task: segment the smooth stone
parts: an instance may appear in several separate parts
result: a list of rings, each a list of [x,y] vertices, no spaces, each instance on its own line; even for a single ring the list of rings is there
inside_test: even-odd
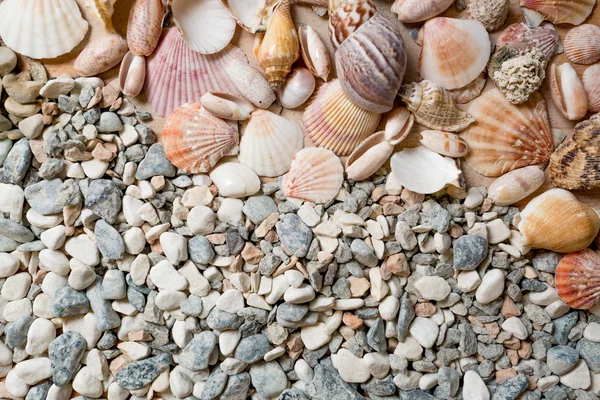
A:
[[[205,331],[196,335],[186,346],[179,355],[178,360],[180,365],[190,370],[195,371],[201,370],[208,367],[209,359],[211,354],[215,348],[217,343],[217,338],[213,332]]]
[[[87,298],[83,293],[73,289],[70,287],[66,287],[57,289],[53,298],[53,312],[56,317],[67,317],[77,315],[86,314],[89,309],[89,302]]]
[[[115,300],[122,299],[126,297],[127,290],[127,286],[124,274],[123,272],[117,269],[111,269],[106,272],[103,278],[102,285],[102,293],[104,298],[108,300]]]
[[[553,373],[560,376],[565,374],[574,368],[579,358],[579,351],[568,346],[555,346],[548,350],[547,355],[546,353],[547,364],[550,370]]]
[[[38,318],[33,321],[27,334],[27,341],[25,349],[28,355],[39,355],[44,353],[48,348],[50,344],[56,337],[56,329],[54,325],[50,320],[42,318]]]
[[[251,377],[252,384],[257,391],[258,394],[267,398],[278,395],[287,388],[288,381],[284,371],[277,362],[273,361],[274,362],[262,362],[254,365],[250,368],[249,373]]]
[[[355,260],[364,265],[368,267],[373,267],[377,266],[378,261],[377,257],[374,252],[363,240],[359,239],[354,239],[351,244],[350,249],[351,247],[352,254]]]
[[[156,143],[151,146],[143,159],[139,164],[136,173],[136,179],[141,180],[145,180],[154,176],[161,176],[173,177],[176,173],[176,168],[171,163],[166,156],[165,148],[160,144]]]
[[[316,323],[318,324],[302,327],[301,330],[301,337],[302,341],[307,349],[311,350],[315,350],[328,343],[331,338],[331,334],[326,324],[322,323]]]
[[[31,231],[24,226],[18,223],[8,219],[0,218],[0,236],[4,236],[11,239],[21,243],[31,242],[36,238]],[[0,272],[2,269],[0,266]]]
[[[31,275],[27,272],[21,272],[6,279],[2,287],[1,291],[1,295],[2,299],[10,301],[19,300],[25,297],[29,290],[31,285],[32,279]]]
[[[311,383],[306,387],[306,392],[311,399],[331,400],[362,400],[365,398],[360,395],[354,387],[348,383],[344,381],[333,364],[332,359],[328,358],[321,360],[314,370],[314,377]]]
[[[214,229],[215,225],[215,213],[207,206],[200,205],[191,209],[189,213],[187,221],[188,227],[194,235],[207,235],[212,233]]]
[[[594,342],[600,342],[600,323],[595,322],[591,322],[585,329],[583,333],[583,337],[588,340]]]
[[[415,282],[415,287],[419,292],[423,298],[430,300],[440,301],[445,299],[451,291],[451,287],[446,280],[438,276],[424,276]]]
[[[40,114],[37,114],[30,116],[19,122],[18,127],[22,134],[28,139],[34,139],[38,137],[42,132],[44,126],[43,121],[43,116]]]
[[[84,337],[79,333],[71,331],[62,334],[51,342],[48,349],[48,355],[51,361],[52,369],[52,379],[54,383],[59,386],[67,384],[73,377],[77,369],[87,347],[87,343]]]
[[[50,359],[46,357],[40,357],[32,359],[24,360],[16,364],[14,367],[16,373],[23,381],[29,385],[34,385],[52,376],[52,368]]]
[[[267,196],[261,195],[263,196],[254,196],[250,197],[246,200],[242,210],[245,215],[257,226],[264,221],[267,217],[273,213],[278,211],[277,206],[272,198]]]
[[[469,370],[465,372],[463,379],[463,391],[462,389],[463,400],[489,400],[490,396],[489,391],[485,383],[481,377],[473,370]]]
[[[41,97],[54,99],[58,99],[60,95],[68,95],[75,86],[75,82],[70,76],[62,75],[54,79],[50,80],[40,89],[39,93]]]
[[[26,175],[32,159],[32,153],[27,138],[22,138],[15,143],[12,147],[3,163],[3,177],[5,183],[21,184]],[[27,191],[28,188],[24,190]]]
[[[45,83],[41,81],[19,79],[19,76],[15,74],[8,74],[2,78],[2,84],[6,92],[10,97],[10,99],[15,101],[20,104],[26,104],[35,102],[39,94],[40,89]]]
[[[412,337],[422,346],[427,349],[432,348],[436,341],[438,336],[439,330],[438,326],[433,320],[428,318],[416,317],[412,322],[410,326],[409,331]]]
[[[34,320],[30,315],[24,315],[14,321],[10,322],[6,325],[4,334],[5,336],[5,342],[7,346],[11,348],[22,347],[26,343],[27,339],[27,335],[28,331]]]
[[[110,112],[103,112],[100,116],[99,122],[96,126],[98,132],[102,133],[106,133],[117,132],[121,130],[123,125],[119,117],[116,113]]]
[[[479,303],[484,304],[488,304],[496,299],[501,296],[504,291],[504,282],[505,278],[502,270],[496,269],[492,269],[487,271],[485,275],[483,276],[482,281],[478,288],[476,292],[476,298]]]
[[[308,252],[313,237],[312,230],[302,222],[300,218],[295,214],[285,214],[276,225],[276,229],[283,247],[287,253],[299,257],[305,257]]]
[[[100,255],[96,244],[86,233],[78,236],[69,238],[65,244],[65,251],[74,258],[88,266],[92,267],[96,265],[100,262]]]
[[[160,262],[150,269],[150,278],[155,285],[160,289],[178,291],[186,289],[188,284],[184,276],[178,273],[177,271],[169,261],[165,260]]]
[[[89,301],[92,310],[97,320],[97,328],[101,331],[106,331],[117,328],[121,323],[121,319],[112,307],[111,302],[104,298],[101,279],[98,275],[96,282],[86,289],[86,295]]]
[[[584,360],[579,360],[573,369],[564,375],[560,376],[560,382],[564,385],[572,389],[588,389],[591,384],[591,380],[589,368]]]
[[[220,400],[244,400],[247,398],[251,383],[251,378],[249,373],[244,372],[229,377],[226,384],[225,388],[221,394]]]
[[[481,262],[486,258],[488,251],[488,243],[486,239],[480,236],[466,235],[457,239],[454,243],[453,249],[454,257],[454,267],[458,270],[473,270],[478,267]]]
[[[460,376],[455,369],[443,366],[438,370],[438,388],[443,394],[449,398],[454,397],[457,393],[459,388],[460,380]]]
[[[502,329],[510,333],[515,337],[521,340],[527,339],[528,333],[526,328],[523,323],[519,318],[515,317],[510,317],[505,320],[502,324]]]
[[[197,235],[188,240],[188,253],[192,261],[199,264],[208,265],[215,255],[215,252],[212,245],[205,236]]]
[[[351,352],[344,348],[340,348],[337,353],[332,355],[331,358],[334,366],[344,381],[351,383],[363,383],[370,379],[371,375],[369,371],[365,366],[362,359],[357,357]]]
[[[123,388],[131,390],[139,389],[151,383],[158,377],[161,372],[169,367],[172,361],[170,354],[166,353],[161,354],[141,361],[135,361],[122,368],[115,376],[117,384]]]
[[[39,112],[41,108],[41,104],[39,102],[35,102],[24,104],[22,104],[9,97],[6,100],[4,104],[6,111],[10,114],[16,117],[23,118],[29,117]]]
[[[406,334],[408,333],[409,327],[415,316],[415,311],[412,302],[409,297],[407,293],[404,293],[400,301],[400,308],[398,316],[397,331],[397,339],[401,341],[405,338]]]
[[[14,51],[7,47],[3,46],[4,47],[0,47],[0,78],[8,74],[16,67],[17,63],[17,57]]]
[[[236,348],[234,356],[238,359],[246,363],[251,364],[261,360],[269,350],[269,342],[265,336],[261,334],[258,334],[246,337],[241,340]]]
[[[123,239],[117,230],[103,220],[96,221],[94,232],[96,236],[98,248],[104,259],[110,261],[118,260],[122,259],[125,251],[125,248]]]
[[[188,250],[187,241],[184,236],[178,234],[173,232],[165,232],[160,235],[160,239],[159,239],[165,255],[170,262],[176,265],[182,261],[186,261],[188,258]]]

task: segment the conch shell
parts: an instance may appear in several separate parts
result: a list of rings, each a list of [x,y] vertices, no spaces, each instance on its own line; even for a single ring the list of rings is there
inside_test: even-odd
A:
[[[491,32],[496,30],[503,26],[507,19],[510,6],[510,0],[471,0],[468,5],[468,11],[472,18],[481,22],[487,30]]]
[[[398,20],[404,23],[412,23],[425,21],[440,14],[450,7],[453,4],[454,0],[395,0],[391,7],[391,11],[398,14]]]
[[[376,8],[371,0],[344,0],[342,1],[329,1],[329,25],[330,39],[335,51],[340,44],[361,26],[376,14]]]
[[[546,20],[556,24],[566,24],[579,25],[585,21],[592,12],[597,0],[520,0],[519,5],[522,7],[525,18],[530,27],[536,27],[540,25],[542,21]]]
[[[420,141],[424,146],[433,151],[444,156],[455,158],[459,158],[465,156],[469,151],[469,145],[461,138],[454,134],[436,130],[427,130],[420,132],[422,137]]]
[[[572,193],[562,189],[555,188],[544,193],[532,200],[521,213],[521,220],[518,227],[525,240],[526,247],[540,248],[561,253],[577,252],[586,248],[594,241],[600,229],[600,218],[595,210],[580,202]]]
[[[298,29],[302,57],[307,67],[311,72],[314,75],[327,82],[331,68],[331,63],[329,54],[325,45],[314,29],[308,25],[302,26]]]
[[[555,284],[559,297],[563,301],[570,307],[576,309],[589,309],[596,305],[600,298],[600,257],[597,253],[590,249],[586,249],[581,251],[565,255],[557,265],[555,275]]]
[[[146,75],[146,61],[144,56],[135,55],[130,52],[128,52],[123,59],[120,70],[119,75],[120,88],[125,96],[137,96],[143,88]]]
[[[589,110],[595,113],[600,111],[600,64],[596,64],[587,68],[583,75],[582,80],[588,99],[589,105]]]
[[[496,205],[501,206],[506,206],[511,205],[529,196],[541,187],[545,180],[545,175],[543,170],[536,166],[528,166],[510,172],[502,176],[493,182],[488,189],[488,197],[493,200]]]
[[[230,120],[245,120],[250,118],[250,115],[255,109],[251,103],[237,95],[230,93],[212,91],[204,94],[201,98],[201,102],[202,108],[219,118]]]
[[[581,119],[587,114],[588,106],[588,99],[582,82],[577,73],[568,62],[558,66],[554,63],[551,67],[551,92],[553,101],[563,116],[570,120],[577,120]]]
[[[162,21],[165,11],[162,0],[135,0],[131,8],[127,28],[127,43],[130,51],[135,55],[149,56],[155,49],[159,42],[162,31]]]
[[[123,38],[117,34],[111,34],[102,37],[88,45],[79,55],[75,61],[74,66],[77,72],[82,76],[94,76],[100,74],[109,70],[120,63],[125,55],[128,51],[127,45]]]
[[[564,49],[566,54],[570,61],[579,64],[589,65],[594,63],[600,59],[600,27],[592,24],[585,24],[569,30],[564,42]]]

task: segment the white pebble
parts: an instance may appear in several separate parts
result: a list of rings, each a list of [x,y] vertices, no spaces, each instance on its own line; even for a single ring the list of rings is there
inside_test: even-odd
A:
[[[462,392],[463,400],[490,400],[490,395],[486,385],[482,378],[473,370],[469,370],[465,372]]]
[[[27,335],[27,341],[25,349],[28,355],[39,355],[45,352],[50,344],[56,337],[56,329],[53,323],[47,319],[41,318],[37,318],[31,325]]]
[[[94,266],[100,263],[99,251],[94,241],[86,234],[83,234],[66,240],[65,250],[68,254],[89,266]]]
[[[439,330],[438,325],[432,320],[428,318],[416,317],[412,322],[409,328],[409,331],[412,337],[422,346],[427,349],[432,348],[436,341],[438,336]]]
[[[42,242],[48,249],[52,250],[56,250],[63,246],[66,240],[65,227],[64,225],[59,225],[49,229],[41,233],[40,238]]]
[[[488,304],[496,299],[501,296],[504,291],[504,274],[501,270],[497,269],[492,269],[487,271],[485,275],[483,276],[482,281],[478,288],[476,292],[476,300],[482,304]]]
[[[188,226],[192,233],[196,235],[207,235],[213,232],[215,224],[215,213],[209,208],[203,205],[199,205],[191,209],[187,220]]]
[[[172,232],[165,232],[160,235],[160,242],[165,254],[165,255],[170,262],[176,265],[180,262],[188,259],[187,240],[182,235]]]
[[[446,298],[449,294],[451,290],[450,285],[442,278],[438,276],[424,276],[415,282],[415,287],[419,292],[424,299],[431,300],[440,301]]]
[[[73,389],[82,395],[87,396],[94,398],[99,398],[104,391],[103,386],[101,381],[94,377],[89,367],[85,366],[75,375],[72,384]]]
[[[50,359],[46,357],[37,357],[39,358],[30,359],[19,362],[15,365],[14,370],[19,378],[21,378],[27,385],[34,385],[52,376],[52,369]]]
[[[163,260],[150,269],[150,278],[155,285],[160,289],[178,291],[186,289],[188,285],[185,277],[178,273],[177,271],[169,261]]]
[[[239,310],[243,309],[245,305],[244,300],[242,293],[235,289],[229,289],[222,294],[217,303],[216,306],[217,309],[228,312],[232,314],[236,314]]]

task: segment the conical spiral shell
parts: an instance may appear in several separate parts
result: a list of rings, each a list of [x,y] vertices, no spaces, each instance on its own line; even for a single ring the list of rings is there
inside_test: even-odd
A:
[[[488,197],[493,200],[496,205],[501,206],[511,205],[529,196],[541,187],[545,180],[545,174],[543,170],[536,166],[528,166],[510,172],[500,177],[491,184],[488,190]]]
[[[600,257],[597,253],[590,249],[586,249],[581,251],[565,255],[560,261],[556,269],[555,276],[555,284],[559,297],[563,301],[570,307],[576,309],[589,309],[598,303],[600,296]]]
[[[165,12],[162,0],[135,0],[130,11],[127,29],[127,43],[130,51],[135,55],[140,55],[149,56],[155,49],[159,42],[162,31],[162,21]]]
[[[376,8],[371,0],[345,0],[341,4],[330,7],[329,16],[329,27],[330,39],[333,46],[334,50],[354,32],[376,14]]]
[[[169,117],[162,132],[162,137],[167,157],[173,164],[189,173],[207,173],[222,157],[238,154],[238,132],[232,125],[214,116],[207,111],[201,108],[200,104],[188,103],[176,109]]]
[[[589,110],[595,113],[600,111],[600,64],[596,64],[587,68],[583,75],[582,80],[588,99],[589,105]]]
[[[450,7],[453,4],[454,0],[395,0],[391,7],[391,11],[398,14],[398,20],[404,23],[412,23],[425,21],[440,14]]]
[[[591,13],[596,3],[596,0],[520,0],[519,4],[522,8],[529,25],[533,27],[538,26],[544,20],[550,21],[554,24],[566,24],[579,25],[584,22]]]
[[[565,53],[570,60],[575,63],[588,65],[600,60],[600,27],[590,24],[585,24],[574,28],[569,31],[564,41],[564,49]]]

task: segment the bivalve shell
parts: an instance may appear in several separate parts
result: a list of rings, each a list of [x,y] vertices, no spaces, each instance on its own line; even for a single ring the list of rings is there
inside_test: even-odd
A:
[[[391,11],[398,14],[398,20],[404,23],[412,23],[425,21],[440,14],[450,7],[453,4],[454,0],[395,0],[391,7]]]
[[[298,107],[305,103],[310,98],[315,88],[316,82],[312,73],[307,68],[295,68],[286,79],[286,81],[277,90],[278,99],[281,105],[286,108],[291,109]]]
[[[124,39],[117,34],[109,34],[102,37],[88,45],[78,56],[74,63],[74,67],[81,76],[94,76],[107,71],[119,64],[128,51],[127,45]]]
[[[586,249],[581,251],[568,254],[562,257],[556,268],[555,277],[555,284],[559,297],[563,301],[570,307],[576,309],[589,309],[596,305],[600,298],[600,257],[597,253],[590,249]]]
[[[254,195],[260,190],[261,184],[260,179],[248,166],[234,162],[226,162],[219,165],[212,170],[209,175],[214,184],[218,188],[220,196],[231,198],[240,198]]]
[[[543,20],[549,21],[555,24],[566,24],[579,25],[585,21],[592,12],[597,0],[520,0],[519,4],[522,8],[525,17],[529,26],[534,27],[539,26]]]
[[[161,0],[135,0],[131,8],[127,28],[127,43],[130,51],[134,54],[148,56],[154,51],[159,42],[162,31],[162,21],[165,11],[163,4]]]
[[[550,79],[552,99],[559,110],[564,117],[574,121],[582,118],[587,114],[588,108],[588,99],[582,82],[577,73],[569,63],[565,63],[560,65],[552,64]]]
[[[120,89],[125,96],[137,96],[143,88],[146,75],[146,61],[144,56],[135,55],[130,52],[128,52],[123,59],[120,70],[119,75]]]
[[[329,54],[325,45],[314,29],[310,26],[306,25],[307,26],[301,26],[298,30],[300,46],[303,59],[308,69],[316,76],[327,82],[331,69],[331,62]]]
[[[455,158],[464,157],[469,151],[469,147],[467,143],[457,135],[450,133],[437,130],[427,130],[420,132],[422,137],[420,141],[424,146],[433,151],[444,156]]]
[[[250,118],[250,114],[255,110],[254,106],[246,100],[239,96],[231,93],[213,92],[212,91],[204,94],[201,98],[201,102],[202,108],[219,118],[230,120],[245,120]]]
[[[350,180],[361,181],[367,179],[381,168],[390,157],[394,150],[394,146],[389,143],[385,137],[385,132],[379,132],[369,137],[362,142],[348,158],[345,165],[346,174]]]
[[[329,25],[330,39],[333,46],[334,50],[354,32],[376,14],[376,8],[371,0],[346,0],[337,5],[338,2],[330,1],[329,14]]]
[[[588,99],[589,106],[589,110],[595,113],[600,111],[600,64],[596,64],[591,66],[587,68],[583,75],[582,80]]]
[[[543,170],[536,166],[528,166],[510,172],[495,180],[488,189],[488,197],[493,200],[496,205],[501,206],[506,206],[511,205],[527,197],[532,194],[541,187],[545,180],[545,175]]]
[[[542,26],[530,28],[525,22],[513,24],[503,31],[498,38],[496,45],[497,49],[506,46],[516,50],[524,50],[535,47],[543,52],[546,60],[549,60],[561,47],[559,36],[553,26]]]
[[[271,16],[274,6],[279,2],[276,0],[221,0],[221,1],[230,13],[237,21],[240,26],[251,33],[261,32],[265,31]]]
[[[569,31],[564,41],[564,50],[569,60],[577,64],[581,64],[588,65],[600,60],[600,27],[590,24],[585,24],[574,28]]]

